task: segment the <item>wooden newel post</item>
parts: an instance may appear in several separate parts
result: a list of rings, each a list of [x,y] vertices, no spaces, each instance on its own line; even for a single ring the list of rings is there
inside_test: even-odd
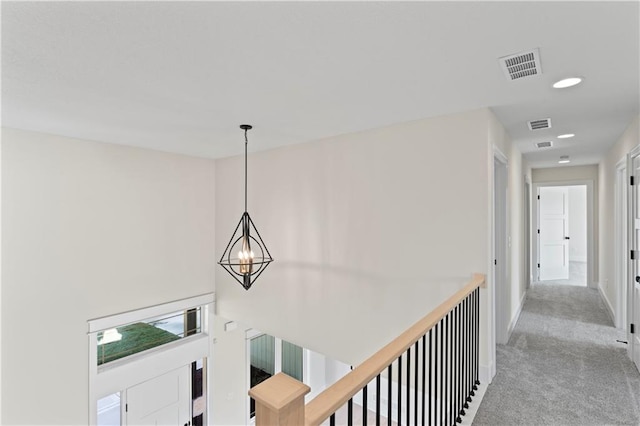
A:
[[[283,373],[279,373],[249,390],[249,395],[256,401],[256,426],[299,426],[304,425],[305,419],[305,409],[304,396],[310,392],[310,387]]]

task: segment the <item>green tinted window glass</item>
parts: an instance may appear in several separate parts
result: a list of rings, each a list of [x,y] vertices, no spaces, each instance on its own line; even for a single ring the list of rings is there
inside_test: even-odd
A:
[[[298,346],[282,340],[282,372],[302,382],[303,380],[303,352],[302,348]]]

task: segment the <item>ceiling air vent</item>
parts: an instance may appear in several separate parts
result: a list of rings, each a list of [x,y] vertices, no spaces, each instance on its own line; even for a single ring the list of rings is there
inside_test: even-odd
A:
[[[528,122],[528,126],[531,131],[545,129],[551,128],[551,122],[550,118],[545,119],[533,120]]]
[[[552,142],[550,141],[546,141],[544,142],[540,142],[536,143],[536,147],[540,149],[543,148],[551,148],[552,146]]]
[[[530,76],[535,76],[542,73],[538,49],[534,49],[529,51],[519,53],[499,58],[500,65],[507,79],[510,81]]]

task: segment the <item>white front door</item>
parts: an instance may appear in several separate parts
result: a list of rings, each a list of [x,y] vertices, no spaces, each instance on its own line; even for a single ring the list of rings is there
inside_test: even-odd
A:
[[[569,279],[569,261],[568,256],[569,252],[568,219],[568,187],[540,187],[539,192],[539,262],[539,281],[550,280]]]
[[[165,425],[175,426],[190,425],[191,418],[190,407],[190,370],[190,366],[188,365],[126,389],[126,425],[130,426]]]
[[[632,277],[630,300],[631,298],[630,310],[631,316],[631,324],[633,324],[634,334],[630,334],[632,330],[628,330],[629,336],[630,351],[637,368],[640,370],[640,334],[638,330],[640,323],[640,228],[640,185],[638,185],[640,178],[640,155],[636,155],[631,158],[631,175],[635,182],[631,188],[631,220],[630,227],[633,233],[630,240],[630,245],[634,255],[631,261],[631,279]]]

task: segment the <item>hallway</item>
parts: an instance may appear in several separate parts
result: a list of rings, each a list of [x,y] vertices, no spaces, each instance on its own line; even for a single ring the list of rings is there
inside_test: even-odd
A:
[[[487,390],[473,423],[479,425],[635,425],[640,424],[640,375],[626,354],[626,345],[617,343],[615,339],[626,340],[624,332],[615,329],[597,290],[581,287],[544,284],[540,283],[530,288],[519,320],[507,345],[497,345],[497,374]]]

